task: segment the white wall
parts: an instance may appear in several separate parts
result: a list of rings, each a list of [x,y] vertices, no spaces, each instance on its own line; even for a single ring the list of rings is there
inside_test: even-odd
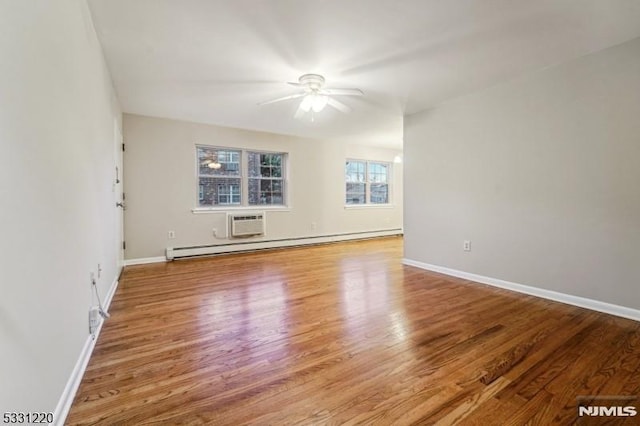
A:
[[[54,411],[88,336],[88,308],[91,302],[89,274],[101,263],[103,271],[98,284],[103,297],[117,276],[116,223],[117,219],[112,190],[114,171],[114,120],[120,120],[120,113],[85,2],[80,0],[4,1],[0,1],[0,151],[0,221],[3,225],[0,257],[0,411]]]
[[[191,210],[196,207],[197,187],[195,149],[196,144],[289,152],[290,209],[286,211],[267,211],[267,240],[283,238],[402,228],[402,164],[394,164],[395,176],[393,187],[393,208],[344,209],[344,164],[346,158],[351,157],[392,162],[398,151],[317,140],[125,114],[124,125],[126,147],[125,160],[127,210],[125,214],[126,259],[135,259],[163,256],[167,246],[180,247],[198,245],[228,244],[236,241],[214,238],[212,229],[217,228],[219,235],[224,235],[226,213],[194,214]],[[175,231],[177,237],[169,241],[167,237],[169,230]],[[312,222],[316,222],[316,229],[312,229]]]
[[[640,231],[640,38],[518,79],[405,118],[405,257],[411,260],[639,309]],[[464,239],[472,240],[472,252],[462,252]]]

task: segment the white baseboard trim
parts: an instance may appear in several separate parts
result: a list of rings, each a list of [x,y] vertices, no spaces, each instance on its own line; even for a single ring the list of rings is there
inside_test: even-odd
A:
[[[142,258],[124,260],[124,266],[141,265],[145,264],[160,263],[165,262],[167,261],[166,257],[162,256],[161,256],[156,257]]]
[[[403,264],[464,279],[505,289],[563,303],[580,307],[617,316],[637,321],[640,321],[640,310],[612,304],[595,300],[549,290],[520,284],[498,279],[475,274],[404,258],[402,261]]]
[[[104,323],[104,319],[100,317],[99,320],[100,321],[94,337],[89,335],[86,340],[79,356],[56,407],[54,413],[54,422],[49,425],[60,426],[64,425],[67,416],[80,384],[94,348],[99,336]],[[117,274],[108,291],[104,301],[104,309],[108,311],[111,302],[119,283],[118,278],[119,274]]]

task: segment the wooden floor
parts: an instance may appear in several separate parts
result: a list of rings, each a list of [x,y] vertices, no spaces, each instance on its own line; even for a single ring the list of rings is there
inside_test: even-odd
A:
[[[569,425],[576,421],[578,395],[640,395],[640,323],[494,288],[402,265],[402,239],[393,238],[127,267],[110,309],[112,317],[106,322],[67,420],[68,424],[204,424],[227,425],[254,424],[390,424]]]

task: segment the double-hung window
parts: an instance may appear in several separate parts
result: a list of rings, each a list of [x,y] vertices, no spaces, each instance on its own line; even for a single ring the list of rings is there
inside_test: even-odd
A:
[[[347,205],[386,204],[390,204],[390,194],[389,187],[391,167],[391,163],[360,160],[352,160],[350,159],[346,161],[345,170],[346,196],[345,201]]]
[[[241,191],[242,179],[239,166],[241,151],[224,148],[218,148],[198,146],[197,148],[199,197],[199,206],[232,206],[241,204]]]
[[[232,148],[223,148],[198,145],[196,149],[197,153],[198,187],[198,208],[216,207],[271,206],[286,206],[286,175],[285,170],[287,153],[279,153],[252,151]]]
[[[248,186],[248,201],[249,205],[284,205],[284,197],[285,183],[283,170],[284,154],[278,153],[270,153],[248,152],[248,175],[249,179]]]

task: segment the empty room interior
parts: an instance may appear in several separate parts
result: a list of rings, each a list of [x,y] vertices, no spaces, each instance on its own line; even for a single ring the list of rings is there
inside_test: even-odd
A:
[[[8,225],[0,249],[0,406],[3,424],[136,425],[142,424],[299,425],[350,424],[410,425],[638,424],[640,413],[640,4],[638,0],[451,0],[325,0],[1,0],[0,5],[0,196],[0,222]]]

